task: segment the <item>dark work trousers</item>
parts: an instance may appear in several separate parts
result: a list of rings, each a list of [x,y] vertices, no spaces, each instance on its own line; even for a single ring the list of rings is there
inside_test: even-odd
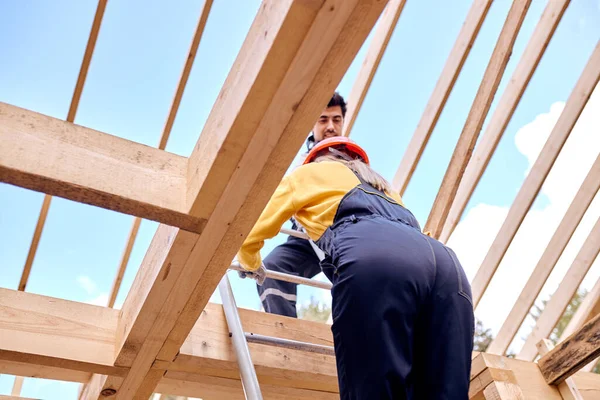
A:
[[[321,263],[323,270],[333,283],[332,293],[333,335],[341,400],[379,399],[456,400],[468,399],[468,392],[474,329],[474,319],[470,286],[462,268],[453,251],[434,239],[422,234],[414,216],[402,206],[394,204],[370,187],[362,184],[346,195],[339,207],[334,223],[316,243],[329,255]]]
[[[266,269],[279,272],[296,275],[307,278],[312,278],[316,275],[321,272],[320,261],[308,240],[295,237],[289,236],[287,241],[273,249],[263,261]],[[271,279],[265,279],[263,286],[256,285],[261,301],[266,312],[296,318],[297,316],[296,304],[297,288],[297,284]]]

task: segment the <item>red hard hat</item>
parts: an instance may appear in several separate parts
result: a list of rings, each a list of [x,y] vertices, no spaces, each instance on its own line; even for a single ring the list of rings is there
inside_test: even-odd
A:
[[[312,162],[320,151],[332,147],[337,150],[342,151],[351,156],[358,156],[369,166],[369,160],[366,152],[356,143],[347,137],[343,136],[338,136],[334,137],[328,138],[319,142],[311,149],[302,165]]]

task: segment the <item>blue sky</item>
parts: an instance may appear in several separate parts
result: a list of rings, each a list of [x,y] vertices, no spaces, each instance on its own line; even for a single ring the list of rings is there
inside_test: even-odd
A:
[[[160,2],[135,0],[108,4],[75,123],[149,145],[157,145],[203,1]],[[472,1],[408,1],[355,124],[351,136],[367,149],[375,168],[391,180],[434,87]],[[12,1],[0,2],[0,100],[58,118],[66,117],[97,3],[93,1]],[[109,292],[131,224],[132,217],[54,197],[27,288],[30,292],[80,301],[100,301]],[[515,147],[515,133],[556,102],[566,100],[600,35],[600,3],[596,0],[572,1],[491,162],[468,207],[481,203],[509,207],[523,180],[529,162]],[[259,0],[215,0],[167,149],[188,157],[260,4]],[[424,224],[510,5],[508,0],[496,0],[491,9],[404,198],[407,205]],[[0,286],[16,290],[44,195],[0,183]],[[116,303],[122,303],[158,224],[144,220]],[[547,2],[533,0],[498,93],[502,92]],[[63,399],[75,398],[76,385],[26,380],[22,396]],[[257,309],[260,304],[252,283],[231,279],[240,306]],[[368,46],[368,39],[337,90],[347,97]],[[0,375],[0,394],[10,394],[12,377]],[[300,303],[323,293],[312,289],[300,288]],[[265,253],[283,240],[282,236],[265,245]],[[541,195],[535,205],[542,208],[547,200]]]

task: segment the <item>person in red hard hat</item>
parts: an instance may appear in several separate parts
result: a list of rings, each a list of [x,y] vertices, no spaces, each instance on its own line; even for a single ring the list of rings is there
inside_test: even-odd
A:
[[[285,242],[277,246],[267,255],[263,261],[267,270],[296,275],[307,278],[312,278],[321,272],[320,260],[309,241],[290,235]],[[264,309],[266,312],[294,318],[297,317],[296,301],[297,297],[297,284],[266,278],[262,276],[257,276],[257,291]],[[301,165],[309,151],[324,139],[341,136],[347,106],[345,100],[339,93],[335,92],[315,123],[306,142],[307,152],[299,155],[299,160],[294,160],[294,166]],[[299,230],[296,222],[292,220],[292,230]],[[240,274],[241,278],[245,276],[244,272]]]
[[[323,140],[312,148],[303,164],[283,179],[237,254],[241,266],[248,271],[264,271],[260,252],[265,240],[275,236],[283,223],[293,216],[325,255],[320,267],[332,283],[332,326],[340,395],[344,399],[468,399],[474,328],[474,319],[470,284],[454,252],[443,244],[422,232],[416,218],[403,204],[388,182],[370,167],[368,155],[356,142],[344,137],[334,137]]]

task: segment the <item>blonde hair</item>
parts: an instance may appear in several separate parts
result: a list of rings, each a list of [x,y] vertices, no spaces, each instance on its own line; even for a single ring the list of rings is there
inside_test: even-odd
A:
[[[332,161],[339,162],[345,165],[359,176],[366,182],[376,189],[390,194],[393,191],[390,183],[360,159],[349,160],[337,156],[333,154],[325,154],[317,157],[314,162]]]

